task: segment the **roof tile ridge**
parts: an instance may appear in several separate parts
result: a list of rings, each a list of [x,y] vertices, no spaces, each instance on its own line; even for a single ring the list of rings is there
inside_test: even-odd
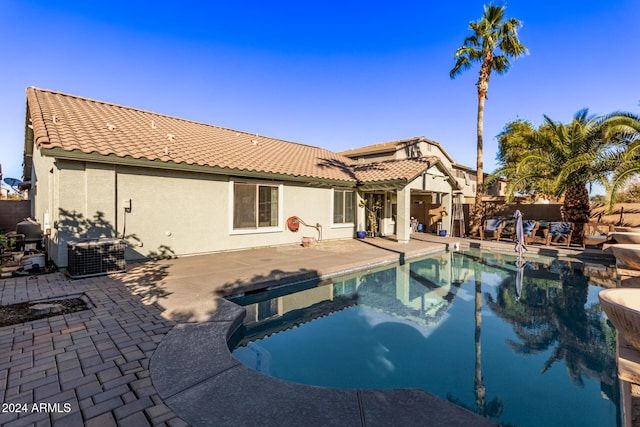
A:
[[[166,114],[144,109],[117,103],[105,101],[93,98],[47,89],[32,87],[27,89],[33,89],[36,91],[47,92],[53,95],[71,98],[82,101],[91,103],[100,104],[105,106],[118,108],[151,115],[161,117],[192,123],[216,127],[218,126],[205,123]]]
[[[368,164],[374,164],[395,163],[408,163],[421,162],[425,162],[429,163],[432,159],[436,160],[440,160],[439,156],[432,155],[425,156],[406,158],[395,158],[379,160],[365,163]]]
[[[382,143],[377,143],[363,146],[354,148],[350,148],[343,150],[339,151],[342,153],[346,153],[350,152],[363,150],[368,149],[380,148],[384,146],[391,145],[392,145],[392,142],[380,142]]]
[[[341,150],[340,153],[346,153],[356,151],[367,150],[371,150],[377,148],[381,148],[385,146],[396,146],[403,143],[420,140],[432,141],[427,138],[423,136],[415,136],[411,137],[382,142],[376,143],[354,148],[350,148],[345,150]]]
[[[415,159],[417,160],[429,162],[434,161],[441,161],[441,160],[440,156],[433,154],[429,155],[424,155],[417,158]]]
[[[128,110],[184,122],[194,124],[220,129],[226,131],[233,132],[253,137],[264,138],[276,141],[284,142],[328,152],[337,155],[339,154],[325,148],[298,142],[247,131],[239,130],[223,126],[213,124],[179,117],[125,105],[72,94],[59,91],[55,91],[50,89],[44,89],[31,86],[27,89],[33,89],[34,91],[47,92],[51,94],[61,96],[73,98],[79,100]]]
[[[390,144],[398,144],[415,141],[416,140],[422,140],[427,139],[423,136],[415,136],[411,137],[404,138],[388,141],[385,143]],[[385,144],[384,142],[380,144]]]
[[[49,134],[49,130],[44,120],[42,104],[40,99],[38,96],[37,88],[33,87],[27,87],[26,93],[27,97],[27,107],[34,135],[34,143],[36,146],[45,145],[49,145],[52,143]],[[34,115],[35,111],[39,114]]]

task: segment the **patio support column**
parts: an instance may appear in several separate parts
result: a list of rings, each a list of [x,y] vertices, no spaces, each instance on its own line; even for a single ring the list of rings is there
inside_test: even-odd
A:
[[[411,228],[410,227],[410,213],[411,191],[408,185],[397,192],[397,216],[396,233],[397,241],[401,243],[408,243],[410,239]]]
[[[361,191],[356,191],[356,222],[355,227],[356,225],[356,231],[366,231],[366,215],[365,208],[361,207],[360,208],[360,204],[363,199],[363,195],[362,195]]]
[[[407,305],[410,303],[410,263],[405,263],[396,267],[396,298],[404,304]]]
[[[448,212],[448,216],[442,218],[442,229],[447,230],[447,234],[451,236],[451,231],[452,205],[453,207],[452,200],[452,195],[449,191],[449,193],[443,193],[441,196],[441,205],[445,207],[447,212]]]

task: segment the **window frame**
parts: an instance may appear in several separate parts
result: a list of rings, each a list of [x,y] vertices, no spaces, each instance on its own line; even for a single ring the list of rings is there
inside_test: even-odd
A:
[[[229,180],[229,217],[228,226],[230,235],[253,234],[258,234],[278,232],[283,231],[284,222],[283,217],[283,192],[284,187],[282,183],[272,182],[268,182],[253,180]],[[255,228],[234,228],[235,216],[235,184],[254,185],[256,195],[254,208],[255,210]],[[277,188],[277,222],[277,226],[259,226],[259,209],[260,203],[259,199],[260,187],[266,187]]]
[[[331,196],[331,210],[330,212],[331,224],[333,228],[345,228],[354,227],[356,220],[357,216],[356,201],[356,191],[352,189],[342,188],[333,188]],[[335,208],[336,192],[342,192],[342,214],[345,219],[345,222],[335,222]],[[352,221],[348,222],[346,220],[346,210],[345,195],[348,191],[352,196]]]

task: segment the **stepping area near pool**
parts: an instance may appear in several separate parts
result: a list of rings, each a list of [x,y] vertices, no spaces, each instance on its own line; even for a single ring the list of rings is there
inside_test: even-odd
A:
[[[245,367],[230,355],[226,342],[243,318],[243,309],[225,300],[222,296],[261,289],[287,282],[326,277],[436,252],[458,241],[462,247],[478,245],[503,251],[513,251],[513,244],[434,236],[416,233],[407,245],[383,238],[318,243],[315,247],[285,246],[180,258],[132,265],[127,273],[71,281],[60,274],[55,274],[0,280],[0,303],[5,304],[83,294],[91,301],[92,308],[87,311],[0,328],[0,342],[6,351],[0,357],[0,402],[70,402],[71,410],[67,413],[0,413],[0,424],[11,426],[30,425],[34,423],[104,425],[253,425],[390,425],[494,425],[485,419],[421,390],[344,390],[293,384],[262,375]],[[581,251],[557,248],[558,253],[576,254]]]

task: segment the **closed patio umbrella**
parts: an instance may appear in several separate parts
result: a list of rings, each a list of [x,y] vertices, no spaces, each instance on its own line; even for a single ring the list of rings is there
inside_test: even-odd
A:
[[[525,261],[522,258],[523,253],[527,251],[526,247],[524,243],[524,234],[522,217],[522,213],[518,210],[515,211],[514,216],[516,220],[515,229],[516,240],[515,251],[518,252],[518,259],[516,262],[516,267],[518,268],[516,276],[516,300],[519,300],[521,295],[523,283]]]
[[[518,301],[520,300],[522,293],[524,273],[524,268],[525,264],[523,260],[521,259],[517,261],[516,262],[517,271],[516,274],[516,285],[515,300]]]
[[[516,241],[515,251],[518,252],[520,263],[522,260],[522,254],[527,251],[524,241],[524,233],[522,217],[522,213],[517,209],[514,214],[516,221],[515,227]]]

